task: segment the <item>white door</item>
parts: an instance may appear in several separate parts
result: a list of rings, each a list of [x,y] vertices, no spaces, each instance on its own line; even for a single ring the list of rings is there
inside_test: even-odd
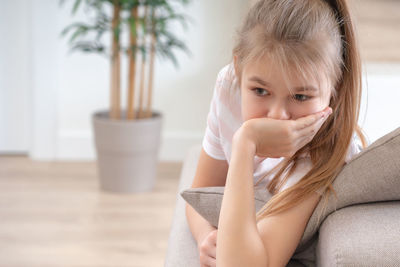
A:
[[[1,38],[0,45],[0,154],[28,154],[29,150],[30,124],[29,126],[30,92],[29,88],[30,84],[30,56],[28,51],[30,40],[30,33],[28,29],[29,16],[27,0],[0,0],[0,34]]]

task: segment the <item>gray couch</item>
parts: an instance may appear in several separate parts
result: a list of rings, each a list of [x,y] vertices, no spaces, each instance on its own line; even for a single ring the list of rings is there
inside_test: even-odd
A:
[[[358,165],[357,161],[350,166],[356,168],[363,168],[362,164],[370,164],[363,159],[370,157],[373,161],[376,155],[385,155],[393,161],[389,164],[393,170],[387,170],[388,168],[377,162],[376,166],[371,167],[375,169],[384,168],[379,170],[386,179],[384,184],[378,182],[373,186],[359,189],[359,197],[355,193],[350,197],[340,195],[340,191],[347,191],[352,186],[351,182],[347,184],[343,182],[335,188],[339,190],[339,197],[341,201],[335,208],[329,207],[318,228],[313,232],[307,228],[303,237],[309,236],[304,243],[299,246],[288,265],[289,267],[302,266],[400,266],[400,172],[400,161],[392,157],[400,157],[400,128],[368,147],[370,153],[364,156]],[[186,157],[182,168],[175,210],[168,243],[168,247],[164,266],[171,267],[199,267],[199,260],[197,246],[187,223],[185,213],[185,202],[179,193],[190,187],[194,176],[200,151],[202,145],[196,145],[190,149]],[[353,172],[349,175],[355,172],[353,168],[348,168],[341,172]],[[367,177],[371,172],[364,170],[363,176]],[[372,178],[371,181],[376,181],[381,177]],[[384,145],[386,150],[379,151]],[[315,220],[313,215],[310,221]],[[339,186],[346,187],[342,190]]]

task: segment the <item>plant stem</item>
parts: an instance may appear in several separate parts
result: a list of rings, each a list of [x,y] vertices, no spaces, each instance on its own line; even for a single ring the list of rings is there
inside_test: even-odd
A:
[[[118,26],[120,18],[120,10],[121,8],[119,0],[114,0],[114,9],[112,23],[112,47],[111,70],[110,101],[110,119],[118,119],[121,117],[120,102],[120,67],[119,44],[119,35],[115,34],[115,30]]]
[[[144,54],[142,52],[142,60],[141,69],[140,86],[139,105],[139,118],[142,118],[143,116],[143,108],[144,90],[145,72],[145,64],[146,62]],[[143,31],[142,40],[142,44],[145,45],[146,41],[146,36],[144,32]],[[145,10],[144,12],[145,14],[145,18],[147,18],[148,14],[148,6],[144,6]]]
[[[130,49],[128,50],[129,60],[129,66],[128,89],[127,118],[128,120],[133,119],[135,119],[135,111],[134,107],[135,103],[135,88],[136,66],[136,36],[137,31],[136,29],[137,27],[135,22],[135,24],[135,28],[129,27],[130,31]],[[136,5],[131,11],[131,19],[135,20],[135,21],[138,16],[138,8]]]
[[[152,8],[151,17],[152,26],[151,29],[151,42],[150,63],[149,72],[148,93],[148,101],[147,106],[146,117],[148,118],[152,116],[152,94],[154,65],[155,45],[156,40],[154,30],[155,7]]]

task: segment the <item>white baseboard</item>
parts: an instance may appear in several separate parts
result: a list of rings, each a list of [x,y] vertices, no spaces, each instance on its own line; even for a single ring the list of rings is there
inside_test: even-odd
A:
[[[96,159],[94,143],[91,132],[83,131],[68,132],[63,132],[59,135],[55,160],[62,161],[92,161]],[[201,144],[204,133],[188,132],[167,132],[162,134],[159,155],[159,161],[182,161],[186,155],[187,151],[194,145]]]

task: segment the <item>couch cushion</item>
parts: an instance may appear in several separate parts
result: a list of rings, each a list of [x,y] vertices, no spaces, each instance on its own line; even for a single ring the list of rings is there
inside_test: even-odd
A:
[[[319,239],[316,251],[318,256],[316,260],[318,266],[400,266],[400,201],[392,201],[350,206],[339,210],[329,215],[319,229]]]

